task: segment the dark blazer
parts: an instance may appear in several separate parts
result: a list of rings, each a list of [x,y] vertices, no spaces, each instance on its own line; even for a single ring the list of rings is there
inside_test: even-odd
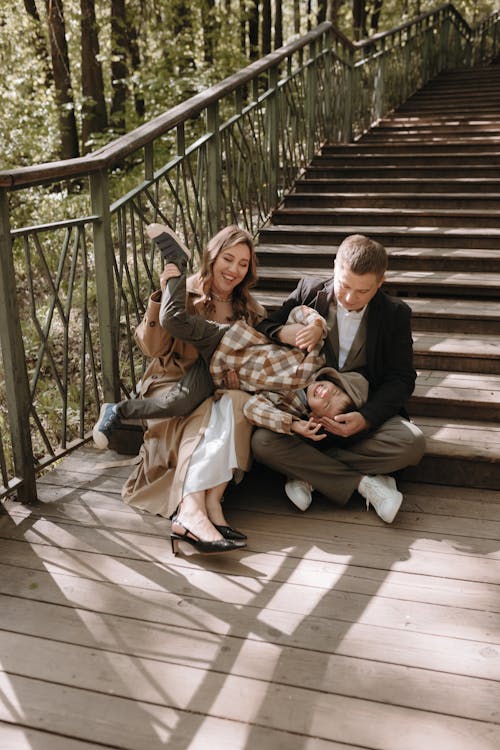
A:
[[[405,302],[398,298],[394,298],[379,290],[368,304],[367,317],[367,338],[366,343],[367,365],[362,372],[369,381],[369,394],[367,402],[359,410],[373,430],[397,413],[406,416],[405,405],[415,387],[416,373],[413,366],[413,343],[411,329],[411,310]],[[271,313],[257,328],[272,339],[276,337],[277,332],[286,323],[291,308],[303,304],[308,305],[327,317],[329,305],[334,298],[333,277],[326,281],[316,277],[308,277],[300,280],[297,287],[284,302],[281,308]],[[328,349],[326,349],[327,364],[336,367],[336,363],[328,361]]]

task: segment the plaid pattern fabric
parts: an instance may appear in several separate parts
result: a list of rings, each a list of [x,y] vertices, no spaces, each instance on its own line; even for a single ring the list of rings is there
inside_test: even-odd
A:
[[[211,359],[210,369],[215,386],[223,386],[225,372],[235,370],[239,377],[241,389],[249,392],[295,390],[302,388],[315,372],[325,364],[324,356],[320,354],[327,331],[326,322],[317,312],[305,306],[298,306],[292,310],[287,322],[307,324],[318,320],[322,328],[322,337],[310,353],[295,347],[274,343],[243,321],[237,321],[227,331]]]
[[[305,419],[309,418],[303,403],[296,391],[286,391],[281,393],[263,392],[252,396],[245,404],[243,409],[245,417],[251,423],[280,433],[291,434],[291,425],[294,419]]]

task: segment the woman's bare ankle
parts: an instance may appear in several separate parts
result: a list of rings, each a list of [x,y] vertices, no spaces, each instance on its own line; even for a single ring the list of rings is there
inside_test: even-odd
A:
[[[222,508],[223,496],[213,490],[207,492],[206,503],[206,511],[209,518],[213,524],[220,525],[227,525]]]
[[[182,534],[186,529],[197,537],[206,541],[213,541],[222,539],[222,535],[215,527],[208,516],[199,509],[187,509],[183,505],[179,507],[179,512],[172,522],[172,532]]]

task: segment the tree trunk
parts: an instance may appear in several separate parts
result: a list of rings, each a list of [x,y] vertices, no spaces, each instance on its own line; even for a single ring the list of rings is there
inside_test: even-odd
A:
[[[271,33],[272,23],[271,0],[262,0],[262,55],[266,55],[271,52]]]
[[[352,12],[353,18],[353,35],[355,40],[359,40],[367,35],[366,22],[366,13],[365,0],[353,0]]]
[[[58,110],[58,118],[61,143],[60,148],[60,155],[62,159],[66,159],[79,156],[79,149],[70,73],[68,50],[67,45],[62,0],[46,0],[46,5],[50,50]]]
[[[95,12],[95,0],[81,0],[81,60],[82,82],[82,135],[83,151],[86,152],[92,148],[91,138],[92,134],[104,131],[108,125],[104,91],[102,67],[98,59],[99,53],[99,45]]]
[[[35,23],[34,30],[34,44],[36,56],[41,62],[43,68],[46,88],[50,87],[53,82],[53,75],[50,63],[50,58],[45,36],[43,32],[40,16],[34,0],[24,0],[24,5],[27,12],[33,19]]]
[[[239,7],[240,29],[240,47],[241,51],[244,56],[246,55],[246,21],[245,0],[239,0]]]
[[[301,18],[300,9],[300,0],[293,0],[293,7],[294,29],[294,34],[300,34],[300,22]]]
[[[128,74],[128,59],[129,39],[126,18],[125,0],[111,0],[111,69],[112,87],[111,122],[114,130],[124,133],[126,128],[126,103],[128,92],[127,82]]]
[[[258,4],[258,0],[251,0],[251,1],[248,7],[248,24],[249,42],[250,60],[256,60],[259,56],[259,27]]]
[[[326,10],[327,0],[318,0],[317,21],[318,25],[326,20]]]
[[[275,0],[275,37],[274,48],[277,49],[283,45],[283,15],[282,0]]]
[[[326,20],[330,22],[335,26],[337,26],[338,18],[338,13],[342,0],[327,0]]]
[[[196,64],[194,56],[193,23],[192,25],[192,11],[188,0],[171,0],[171,5],[173,21],[173,28],[177,53],[176,57],[179,75],[183,75],[196,68]]]
[[[131,65],[134,72],[140,71],[141,66],[141,59],[138,41],[138,37],[137,26],[130,20],[130,8],[126,14],[127,24],[128,48],[129,49]],[[145,114],[145,102],[143,93],[139,86],[135,83],[133,84],[134,98],[134,103],[136,114],[141,118],[143,118]]]
[[[204,48],[204,62],[210,64],[214,62],[214,54],[216,41],[219,31],[215,13],[215,0],[203,0],[201,9],[202,17]]]
[[[371,33],[374,34],[378,32],[380,18],[383,2],[383,0],[374,0],[373,10],[372,10],[370,26]]]

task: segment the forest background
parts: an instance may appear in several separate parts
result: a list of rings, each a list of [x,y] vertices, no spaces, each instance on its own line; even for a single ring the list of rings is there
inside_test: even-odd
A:
[[[0,124],[0,170],[77,156],[93,150],[235,72],[254,60],[309,30],[325,19],[331,20],[350,40],[363,38],[391,28],[407,19],[439,6],[438,0],[25,0],[21,3],[0,0],[0,94],[2,105]],[[498,0],[456,0],[454,6],[473,25],[498,7]]]

